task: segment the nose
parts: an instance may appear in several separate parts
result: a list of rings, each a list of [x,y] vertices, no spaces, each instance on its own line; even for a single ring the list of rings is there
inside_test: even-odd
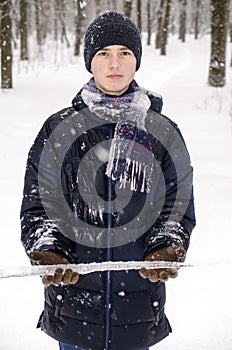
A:
[[[111,70],[112,69],[116,69],[120,67],[121,65],[119,56],[116,54],[112,54],[110,58],[110,62],[109,62]]]

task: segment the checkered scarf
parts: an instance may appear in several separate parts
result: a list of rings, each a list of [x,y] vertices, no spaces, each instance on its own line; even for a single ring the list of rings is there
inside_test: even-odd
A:
[[[106,169],[106,175],[114,181],[120,181],[120,187],[124,188],[128,182],[132,191],[149,192],[150,190],[154,156],[152,150],[150,141],[145,126],[145,118],[150,105],[150,101],[145,91],[137,85],[134,79],[127,93],[117,96],[106,95],[96,87],[93,78],[83,87],[81,94],[83,101],[88,107],[90,111],[102,119],[112,123],[116,123],[114,136],[111,144],[109,158]]]

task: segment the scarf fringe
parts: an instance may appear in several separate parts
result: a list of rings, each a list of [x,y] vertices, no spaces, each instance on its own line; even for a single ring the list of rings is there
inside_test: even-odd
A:
[[[124,140],[124,150],[120,149],[120,144],[117,140],[113,139],[111,146],[109,155],[109,159],[107,165],[105,174],[115,182],[119,180],[120,184],[119,188],[126,188],[127,183],[130,182],[130,189],[133,191],[150,192],[151,181],[153,169],[153,162],[154,158],[153,153],[147,151],[145,157],[150,159],[146,162],[141,160],[141,154],[139,150],[135,151],[132,147],[133,141],[128,145],[127,140]],[[130,158],[126,156],[126,151],[130,146],[132,149],[130,156]]]

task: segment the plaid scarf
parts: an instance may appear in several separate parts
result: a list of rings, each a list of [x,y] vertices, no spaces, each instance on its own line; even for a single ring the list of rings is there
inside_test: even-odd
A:
[[[106,170],[106,175],[114,181],[120,181],[120,188],[124,188],[128,182],[132,191],[149,192],[150,190],[154,156],[152,151],[151,144],[145,126],[145,118],[150,105],[150,100],[147,95],[145,90],[139,87],[135,81],[133,80],[127,93],[120,96],[116,96],[106,95],[96,87],[93,78],[82,88],[81,95],[84,103],[88,106],[89,110],[100,118],[110,122],[116,123],[114,136],[111,144],[109,158]]]

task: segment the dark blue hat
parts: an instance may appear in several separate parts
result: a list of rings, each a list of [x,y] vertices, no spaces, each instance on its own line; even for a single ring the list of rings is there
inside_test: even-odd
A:
[[[133,21],[127,17],[120,13],[112,11],[104,13],[98,17],[92,22],[90,24],[86,31],[84,39],[84,55],[85,65],[88,71],[91,72],[91,63],[92,59],[98,50],[111,45],[122,45],[128,47],[134,54],[137,60],[136,69],[137,71],[139,69],[141,60],[142,48],[141,39],[139,30]]]

